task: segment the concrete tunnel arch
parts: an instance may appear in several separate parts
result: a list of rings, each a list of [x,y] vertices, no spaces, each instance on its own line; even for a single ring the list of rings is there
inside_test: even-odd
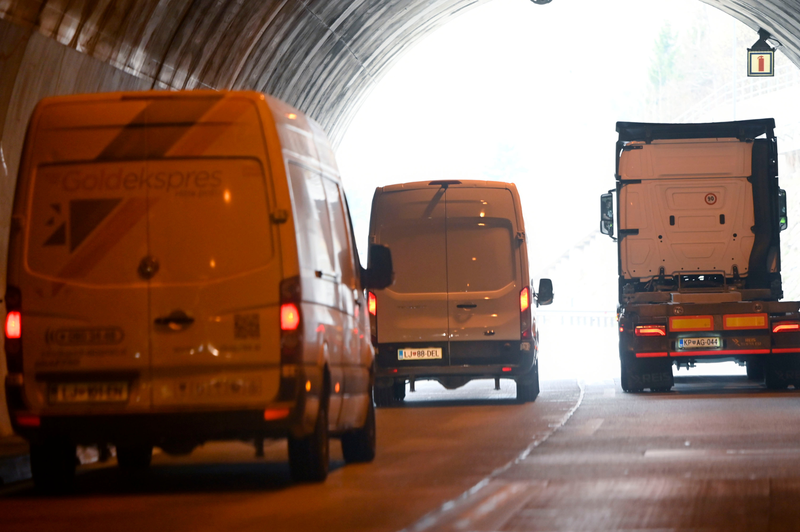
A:
[[[224,89],[252,89],[269,93],[303,110],[319,122],[337,145],[365,96],[402,53],[420,39],[463,12],[491,0],[271,0],[264,2],[237,0],[0,0],[0,251],[5,255],[17,168],[27,122],[37,101],[47,95],[120,90],[205,88]],[[725,12],[754,29],[765,28],[780,44],[779,50],[800,68],[800,0],[700,0]],[[0,433],[8,432],[5,405],[0,410]],[[0,278],[5,279],[5,259],[0,264]],[[5,374],[5,363],[1,363],[0,376]],[[531,9],[548,9],[531,4]]]

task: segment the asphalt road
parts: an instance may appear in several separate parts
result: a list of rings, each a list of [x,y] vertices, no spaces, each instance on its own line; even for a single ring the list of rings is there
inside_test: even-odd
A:
[[[492,381],[475,382],[453,394],[423,383],[403,407],[378,410],[379,450],[375,463],[344,467],[338,444],[333,445],[333,470],[326,484],[292,485],[286,463],[285,443],[268,442],[265,458],[255,458],[253,448],[243,443],[208,444],[188,457],[155,456],[153,468],[140,476],[124,476],[110,462],[83,467],[72,496],[38,497],[27,483],[0,491],[0,531],[119,530],[232,530],[509,531],[568,530],[572,531],[633,530],[774,531],[800,529],[800,391],[771,392],[739,375],[678,377],[673,393],[624,395],[612,379],[546,380],[535,404],[515,405],[513,382],[494,392]]]

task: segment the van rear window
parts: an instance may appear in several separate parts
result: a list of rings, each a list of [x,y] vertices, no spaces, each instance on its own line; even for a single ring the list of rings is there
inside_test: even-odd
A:
[[[180,284],[219,279],[243,273],[266,265],[274,255],[268,212],[264,172],[259,160],[251,158],[175,158],[169,159],[41,165],[33,178],[30,202],[30,227],[26,248],[27,266],[32,271],[53,279],[99,285],[128,284],[142,281],[137,274],[139,264],[148,254],[159,262],[159,270],[151,284]]]

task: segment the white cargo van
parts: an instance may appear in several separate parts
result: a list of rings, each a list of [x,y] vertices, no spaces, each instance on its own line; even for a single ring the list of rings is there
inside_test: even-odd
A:
[[[499,388],[499,378],[511,378],[517,381],[517,398],[521,401],[533,401],[538,394],[538,338],[531,304],[544,305],[552,302],[552,283],[547,279],[541,279],[538,295],[531,292],[525,231],[519,195],[514,184],[488,181],[435,181],[408,183],[377,188],[373,199],[369,241],[391,247],[396,280],[390,289],[369,295],[373,342],[377,346],[375,400],[379,407],[404,399],[407,380],[413,392],[416,380],[436,380],[449,389],[458,388],[473,379],[494,378]]]
[[[8,405],[14,430],[30,441],[33,478],[38,486],[50,488],[67,486],[75,472],[75,444],[114,444],[121,468],[145,468],[156,445],[168,453],[185,454],[207,440],[288,437],[290,469],[296,480],[323,480],[328,472],[328,435],[341,436],[345,461],[370,461],[375,451],[375,421],[371,398],[373,357],[364,288],[379,289],[391,282],[391,257],[386,248],[372,247],[368,272],[360,267],[345,198],[331,148],[321,128],[293,107],[256,92],[185,91],[79,95],[45,99],[36,107],[27,133],[14,204],[8,260],[6,340]]]

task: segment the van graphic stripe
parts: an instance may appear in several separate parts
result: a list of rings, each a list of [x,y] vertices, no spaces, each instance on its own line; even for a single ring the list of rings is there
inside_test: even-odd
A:
[[[69,203],[70,215],[70,252],[74,251],[89,235],[114,209],[122,200],[122,198],[104,198],[102,199],[94,199],[72,200]]]
[[[153,100],[127,125],[120,132],[98,156],[96,160],[140,160],[154,158],[161,158],[196,124],[199,119],[225,96],[221,94],[195,99],[178,101],[170,98]]]
[[[172,157],[202,155],[218,137],[227,132],[225,128],[199,128],[195,127],[188,130],[170,149],[166,155]],[[253,106],[252,101],[244,99],[226,98],[211,109],[203,117],[203,123],[232,124]],[[259,171],[258,177],[262,176]]]
[[[78,279],[82,277],[98,264],[125,235],[140,221],[146,216],[148,209],[148,199],[143,197],[126,199],[105,221],[101,226],[88,237],[63,268],[59,271],[58,276],[63,279]],[[53,295],[57,295],[64,283],[55,283],[53,287]],[[150,206],[157,202],[159,198],[150,198]],[[136,268],[136,263],[131,268]]]

